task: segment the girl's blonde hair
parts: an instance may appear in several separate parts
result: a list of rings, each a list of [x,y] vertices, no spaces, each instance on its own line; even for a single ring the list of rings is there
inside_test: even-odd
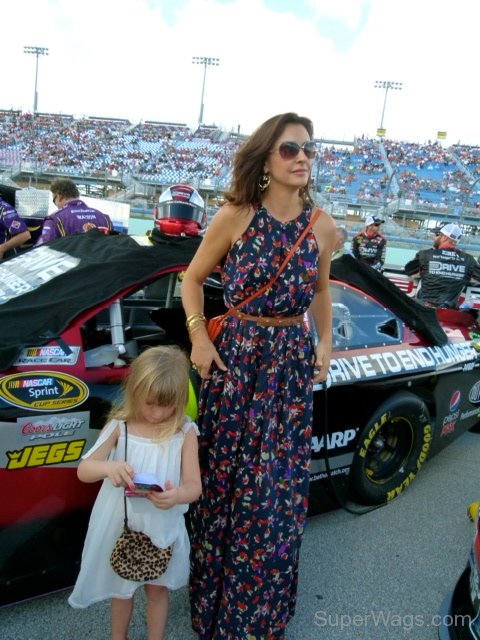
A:
[[[157,402],[161,407],[174,407],[174,412],[166,421],[159,424],[158,437],[162,441],[175,434],[184,424],[185,409],[188,400],[190,364],[186,354],[179,346],[160,346],[148,348],[133,361],[123,387],[124,392],[122,398],[111,410],[109,419],[132,420],[137,420],[141,418],[139,411],[140,405],[148,400]]]

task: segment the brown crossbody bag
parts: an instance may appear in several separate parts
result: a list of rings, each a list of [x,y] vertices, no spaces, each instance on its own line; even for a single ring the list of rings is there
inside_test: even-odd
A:
[[[235,306],[230,308],[225,314],[213,317],[208,320],[207,327],[208,335],[213,343],[222,330],[225,319],[232,315],[237,315],[246,319],[251,319],[256,321],[262,325],[262,317],[257,318],[238,313],[240,308],[259,296],[271,287],[278,279],[292,257],[314,224],[322,211],[318,207],[311,217],[310,221],[289,252],[283,261],[276,274],[270,280],[270,281]],[[292,323],[289,318],[285,318],[282,323],[282,318],[278,318],[277,325],[287,325]],[[299,320],[295,318],[295,323]]]

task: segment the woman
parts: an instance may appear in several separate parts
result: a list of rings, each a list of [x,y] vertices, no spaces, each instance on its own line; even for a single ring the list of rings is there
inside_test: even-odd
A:
[[[231,191],[226,194],[227,203],[217,212],[183,279],[182,297],[192,344],[191,361],[203,378],[199,418],[200,436],[199,440],[203,493],[192,514],[192,570],[190,588],[193,627],[201,639],[236,640],[283,639],[288,620],[294,615],[299,553],[307,509],[309,473],[313,383],[326,379],[331,349],[331,304],[329,290],[329,267],[336,236],[334,221],[323,210],[273,287],[241,308],[241,314],[230,316],[214,345],[209,339],[203,314],[203,282],[216,266],[222,263],[225,302],[230,308],[271,280],[288,252],[307,225],[315,209],[308,189],[315,152],[312,121],[291,112],[270,118],[256,130],[235,156]],[[315,350],[312,339],[302,319],[308,309],[320,339]]]

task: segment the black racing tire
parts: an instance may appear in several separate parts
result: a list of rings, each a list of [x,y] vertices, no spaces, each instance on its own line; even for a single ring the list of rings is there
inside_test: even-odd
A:
[[[419,397],[409,392],[397,392],[382,404],[371,417],[360,435],[351,470],[350,488],[353,497],[363,504],[381,504],[392,500],[411,484],[427,458],[432,439],[432,428],[427,407]]]

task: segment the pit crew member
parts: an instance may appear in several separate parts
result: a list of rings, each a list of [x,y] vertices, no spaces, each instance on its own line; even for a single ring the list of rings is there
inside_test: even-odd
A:
[[[450,308],[457,308],[459,298],[465,286],[471,282],[480,282],[480,265],[473,256],[459,249],[456,245],[462,234],[461,228],[453,223],[449,223],[436,232],[432,248],[419,251],[414,258],[405,265],[404,270],[407,275],[420,278],[420,284],[417,290],[417,299],[426,306]]]
[[[386,248],[387,240],[385,236],[379,233],[380,225],[385,221],[373,215],[369,215],[365,221],[365,230],[360,232],[353,237],[351,244],[352,253],[356,258],[372,267],[381,273],[385,260]]]
[[[45,218],[41,234],[35,246],[43,244],[57,238],[69,235],[77,235],[88,231],[95,227],[106,233],[113,232],[113,224],[109,216],[96,209],[90,207],[79,199],[80,194],[76,185],[72,180],[65,178],[58,178],[52,182],[50,188],[53,198],[53,203],[59,209]]]
[[[19,216],[15,208],[2,198],[2,195],[0,191],[0,261],[7,257],[9,257],[17,252],[17,248],[27,242],[32,237],[24,220]]]

